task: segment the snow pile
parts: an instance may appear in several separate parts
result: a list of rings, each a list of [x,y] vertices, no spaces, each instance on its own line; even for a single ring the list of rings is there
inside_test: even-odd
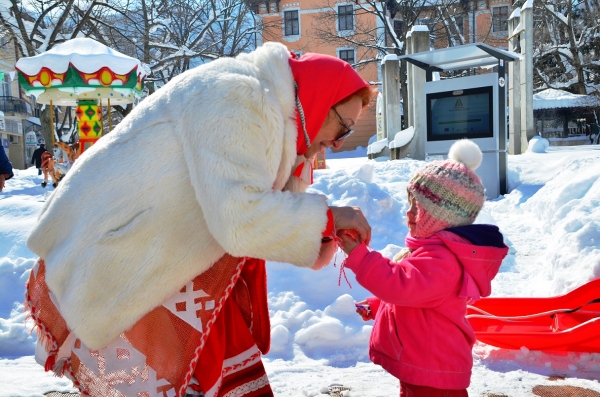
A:
[[[407,128],[396,133],[393,141],[389,145],[390,149],[397,148],[401,148],[407,144],[413,139],[415,131],[413,125]]]
[[[547,148],[549,147],[549,140],[540,136],[534,136],[529,140],[528,145],[527,152],[534,153],[545,153]]]
[[[493,283],[493,296],[552,296],[565,293],[600,275],[600,146],[588,145],[580,147],[548,147],[545,153],[530,153],[508,157],[510,194],[486,202],[476,222],[498,224],[510,251]],[[353,272],[339,272],[344,256],[340,251],[330,266],[318,272],[273,262],[267,263],[272,347],[264,362],[275,396],[322,396],[327,386],[336,383],[351,387],[350,396],[372,397],[399,395],[398,381],[368,359],[368,341],[373,322],[364,322],[354,311],[354,302],[372,295],[356,283]],[[25,324],[22,304],[25,282],[36,257],[25,247],[25,240],[51,188],[42,189],[35,168],[23,171],[17,170],[0,197],[0,382],[3,386],[0,396],[38,396],[51,390],[72,391],[70,381],[47,374],[33,359],[35,333],[30,335],[31,324]],[[326,195],[331,205],[360,206],[372,226],[372,247],[388,257],[394,256],[403,246],[407,230],[404,219],[407,208],[406,185],[412,176],[426,162],[414,160],[374,161],[363,156],[354,158],[327,159],[328,169],[315,171],[315,182],[308,191]],[[510,351],[478,343],[473,352],[474,364],[470,395],[502,394],[512,396],[527,396],[535,385],[572,385],[600,392],[600,353],[557,353],[522,350]],[[564,381],[549,381],[549,375],[565,376]]]

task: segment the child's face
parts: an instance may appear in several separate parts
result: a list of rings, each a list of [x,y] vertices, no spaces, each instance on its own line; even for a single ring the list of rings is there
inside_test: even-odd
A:
[[[409,191],[408,195],[408,199],[410,207],[409,208],[406,215],[407,219],[407,223],[409,230],[411,236],[416,237],[418,236],[417,231],[417,213],[418,215],[417,203],[415,198]]]

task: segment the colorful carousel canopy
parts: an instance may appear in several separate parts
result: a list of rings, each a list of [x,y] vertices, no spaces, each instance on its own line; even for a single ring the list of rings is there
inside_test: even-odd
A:
[[[136,59],[125,55],[89,38],[76,38],[63,43],[44,53],[31,57],[19,59],[15,66],[18,72],[19,82],[28,95],[35,95],[38,103],[47,104],[51,101],[55,105],[74,106],[81,100],[87,100],[110,99],[112,105],[121,105],[134,102],[141,94],[145,73],[140,62]]]

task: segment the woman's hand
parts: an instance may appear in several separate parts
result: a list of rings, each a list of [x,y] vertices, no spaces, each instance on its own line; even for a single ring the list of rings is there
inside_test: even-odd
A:
[[[337,230],[337,236],[341,242],[341,246],[345,253],[348,255],[360,244],[358,233],[356,230],[348,229]]]
[[[334,217],[335,225],[335,230],[352,229],[357,231],[359,237],[358,242],[367,244],[368,245],[371,239],[371,228],[367,220],[359,207],[330,207]]]

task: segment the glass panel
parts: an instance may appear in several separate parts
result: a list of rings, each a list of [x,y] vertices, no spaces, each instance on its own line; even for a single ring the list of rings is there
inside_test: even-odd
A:
[[[492,8],[492,18],[493,22],[492,26],[493,32],[502,32],[508,30],[508,6],[503,6],[497,7]]]
[[[351,64],[354,64],[355,61],[354,50],[352,49],[348,50],[339,50],[339,58]]]
[[[403,34],[403,21],[401,20],[394,20],[393,28],[396,35],[396,37],[400,39],[404,37]]]

